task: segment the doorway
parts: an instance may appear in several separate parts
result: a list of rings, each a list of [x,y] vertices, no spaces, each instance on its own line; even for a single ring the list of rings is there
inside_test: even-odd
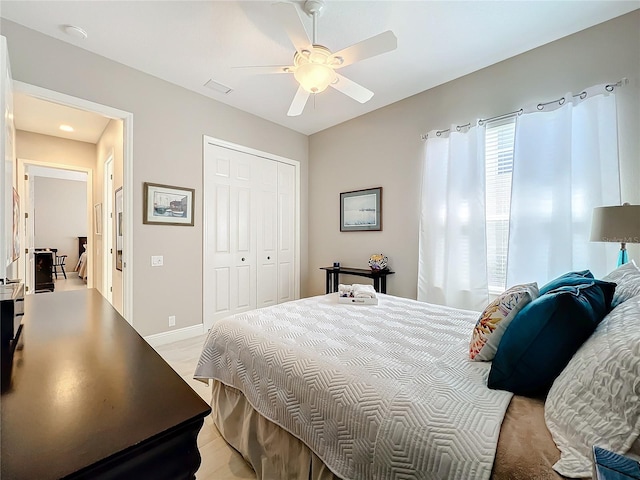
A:
[[[25,279],[26,292],[50,291],[53,287],[55,292],[83,289],[93,286],[89,279],[87,265],[87,254],[85,248],[90,222],[88,207],[91,201],[92,189],[92,170],[70,166],[19,159],[18,170],[24,183],[17,188],[23,192],[25,211],[24,225],[25,245],[25,262],[21,264],[20,277]],[[39,265],[43,262],[52,265],[51,272],[36,271],[35,264]]]
[[[52,104],[59,105],[86,112],[92,112],[119,123],[121,148],[117,155],[121,165],[117,179],[123,188],[124,232],[132,232],[132,216],[126,213],[132,211],[133,200],[132,191],[133,179],[132,158],[132,114],[106,106],[21,82],[14,81],[14,91]],[[104,271],[109,268],[105,263],[105,248],[102,244],[108,217],[103,211],[102,222],[96,223],[96,219],[101,211],[106,210],[105,199],[113,197],[103,190],[104,157],[90,170],[92,188],[87,206],[88,229],[87,234],[87,268],[88,272],[87,287],[97,287],[105,297],[113,303],[113,297],[109,299],[107,290],[104,286]],[[124,236],[123,269],[120,273],[120,303],[117,308],[126,320],[132,323],[133,302],[132,287],[133,274],[131,262],[127,261],[133,250],[133,240],[131,235]],[[29,232],[28,222],[20,222],[23,226],[20,233],[22,245],[28,245],[30,241],[27,237],[33,234]],[[27,213],[30,194],[27,187],[20,197],[21,211]],[[29,267],[23,263],[31,261],[23,255],[18,266],[21,272],[26,272]],[[62,169],[73,170],[75,165],[62,165]],[[27,163],[39,162],[29,158]],[[16,172],[21,176],[25,172]],[[93,182],[94,177],[98,182]],[[24,182],[18,182],[19,186]]]

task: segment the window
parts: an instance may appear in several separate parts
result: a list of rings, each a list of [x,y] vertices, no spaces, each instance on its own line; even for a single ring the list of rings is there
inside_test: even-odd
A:
[[[505,290],[509,231],[509,219],[515,131],[515,118],[487,124],[485,142],[486,194],[486,222],[488,285],[490,293],[500,293]]]

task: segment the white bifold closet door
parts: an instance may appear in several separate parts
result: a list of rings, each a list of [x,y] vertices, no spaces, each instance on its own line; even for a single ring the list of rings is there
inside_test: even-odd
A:
[[[209,327],[215,320],[234,314],[295,299],[295,166],[208,143],[205,143],[204,184],[205,245],[204,298],[205,326]]]
[[[278,198],[277,202],[278,216],[278,233],[277,237],[278,257],[278,303],[290,301],[295,299],[295,272],[296,268],[295,261],[295,207],[296,193],[295,166],[278,162]]]
[[[257,291],[257,308],[278,304],[278,210],[277,206],[278,200],[278,163],[274,161],[264,160],[257,162],[260,173],[256,188],[256,192],[258,199],[257,212],[257,280],[259,287]]]
[[[205,269],[205,283],[208,289],[204,293],[205,298],[213,308],[207,313],[217,319],[232,313],[238,313],[256,308],[256,247],[255,207],[256,201],[254,188],[256,171],[254,157],[242,152],[211,146],[210,156],[205,163],[205,247],[207,251]]]

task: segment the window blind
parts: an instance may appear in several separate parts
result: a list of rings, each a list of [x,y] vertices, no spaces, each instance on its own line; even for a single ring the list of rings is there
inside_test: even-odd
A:
[[[509,231],[509,220],[515,132],[515,117],[487,124],[485,143],[486,186],[486,223],[488,284],[490,293],[500,293],[505,290]]]

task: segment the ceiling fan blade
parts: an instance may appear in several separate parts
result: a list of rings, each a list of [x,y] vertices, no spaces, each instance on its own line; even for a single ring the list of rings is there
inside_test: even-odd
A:
[[[297,91],[287,114],[289,116],[299,116],[303,111],[307,101],[310,95],[310,93],[305,90],[300,86]]]
[[[311,50],[312,44],[307,33],[300,17],[294,4],[282,2],[274,5],[283,27],[297,51],[300,52],[303,50]]]
[[[231,67],[234,69],[240,69],[243,73],[256,74],[272,74],[291,73],[292,72],[285,69],[293,69],[294,67],[287,65],[272,65],[270,66],[243,66]]]
[[[361,103],[364,103],[368,101],[373,97],[374,93],[355,82],[341,75],[336,73],[338,81],[335,83],[329,85],[337,90]]]
[[[387,31],[370,38],[369,38],[344,49],[333,54],[332,57],[341,57],[343,61],[338,68],[394,50],[397,48],[397,39],[392,31]]]

